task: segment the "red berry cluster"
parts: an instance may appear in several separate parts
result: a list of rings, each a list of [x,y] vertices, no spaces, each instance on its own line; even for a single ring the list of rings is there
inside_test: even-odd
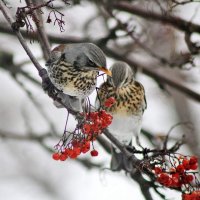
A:
[[[104,103],[104,106],[107,107],[111,107],[116,101],[114,97],[109,97],[111,98],[106,99]]]
[[[85,122],[82,127],[82,132],[86,135],[87,135],[88,140],[95,140],[97,136],[101,133],[102,133],[102,130],[109,126],[112,122],[113,117],[104,110],[102,110],[98,112],[91,112],[85,115],[86,118]]]
[[[61,140],[56,146],[57,152],[52,155],[53,160],[59,160],[64,161],[68,158],[72,158],[73,159],[78,157],[81,153],[85,153],[89,151],[91,146],[90,143],[92,143],[92,146],[98,135],[102,133],[102,131],[112,123],[112,116],[105,111],[103,110],[98,111],[100,112],[95,112],[83,113],[84,123],[82,124],[73,132],[71,141],[67,139],[70,137],[65,135],[67,134],[64,134],[62,139]],[[92,157],[97,156],[98,156],[98,151],[96,151],[93,146],[93,150],[90,152]]]
[[[73,140],[67,145],[69,146],[65,148],[60,152],[54,153],[52,156],[53,159],[55,160],[59,160],[64,161],[68,158],[74,159],[82,153],[85,153],[89,151],[90,149],[90,141],[84,140],[84,139],[81,141]]]
[[[196,191],[194,191],[189,194],[182,194],[182,200],[200,200],[200,191],[198,190]]]
[[[182,156],[176,159],[178,160],[173,163],[169,163],[172,165],[156,165],[154,169],[154,172],[157,178],[157,180],[158,182],[166,187],[172,187],[176,188],[179,187],[179,189],[182,185],[189,184],[193,181],[194,177],[191,173],[193,173],[189,170],[195,170],[198,168],[197,157],[193,156],[189,158],[189,157]]]

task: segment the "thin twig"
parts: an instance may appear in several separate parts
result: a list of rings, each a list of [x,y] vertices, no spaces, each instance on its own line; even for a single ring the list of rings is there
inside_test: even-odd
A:
[[[33,63],[34,65],[37,69],[39,71],[43,69],[41,65],[39,64],[27,45],[25,40],[22,35],[18,29],[13,29],[13,30],[17,36],[21,44],[29,57]],[[0,9],[6,19],[12,28],[14,22],[15,22],[13,18],[10,14],[8,9],[4,4],[2,1],[3,0],[0,0]]]
[[[47,35],[44,29],[44,27],[43,18],[40,10],[36,9],[33,13],[33,17],[35,18],[34,22],[35,22],[37,28],[38,38],[38,39],[40,43],[41,49],[42,49],[45,60],[48,60],[49,59],[50,51],[50,43],[49,43]],[[37,5],[38,7],[39,3],[37,0],[26,0],[27,5],[30,6],[32,5],[36,7]]]
[[[0,137],[6,139],[22,140],[33,141],[41,141],[47,138],[52,137],[52,134],[50,133],[45,133],[42,135],[35,134],[31,133],[24,135],[23,135],[19,133],[11,133],[6,131],[0,130]]]
[[[57,36],[49,34],[47,35],[50,41],[50,42],[55,43],[59,43],[57,44],[64,43],[74,43],[87,42],[91,39],[87,38],[84,38],[69,36],[66,37],[66,36],[60,34]],[[0,31],[1,33],[5,33],[9,35],[15,35],[14,31],[13,33],[12,31],[10,27],[9,27],[5,24],[0,24]],[[20,31],[24,38],[28,39],[33,40],[37,39],[37,35],[35,33],[29,32],[29,34],[24,30],[20,30]]]

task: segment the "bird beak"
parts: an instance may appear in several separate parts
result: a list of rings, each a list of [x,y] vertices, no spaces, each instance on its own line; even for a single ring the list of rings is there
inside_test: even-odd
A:
[[[103,67],[98,67],[100,71],[102,71],[109,76],[112,77],[112,72],[109,70]]]

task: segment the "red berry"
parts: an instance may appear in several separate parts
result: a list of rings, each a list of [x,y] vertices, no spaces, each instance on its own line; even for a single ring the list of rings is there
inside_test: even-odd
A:
[[[91,129],[91,125],[89,124],[84,124],[83,127],[83,131],[86,135],[87,134],[89,133]]]
[[[170,177],[169,176],[167,173],[161,173],[158,178],[157,181],[162,184],[164,184],[168,182]]]
[[[86,142],[82,145],[81,152],[84,153],[88,152],[90,149],[90,142],[88,142],[90,141]]]
[[[176,167],[176,171],[179,173],[183,173],[185,169],[183,165],[181,164]]]
[[[189,164],[192,165],[197,163],[198,162],[198,158],[196,156],[192,156],[189,161]]]
[[[192,195],[193,194],[182,194],[182,200],[195,200]]]
[[[199,200],[200,198],[200,191],[195,191],[192,193],[195,198],[195,200]],[[193,200],[193,199],[192,198],[192,200]]]
[[[66,148],[64,153],[70,157],[71,157],[72,153],[73,155],[73,150],[68,148]]]
[[[81,148],[77,147],[73,149],[73,150],[76,155],[80,155],[81,153]]]
[[[162,184],[167,187],[171,187],[173,182],[172,178],[170,177]]]
[[[198,168],[198,164],[196,163],[197,164],[190,165],[190,169],[192,170],[196,170]]]
[[[182,200],[199,200],[200,198],[200,191],[195,191],[190,194],[182,194]]]
[[[90,150],[84,147],[81,149],[82,154],[83,153],[85,153],[89,151]]]
[[[111,102],[106,102],[108,101],[104,102],[104,106],[107,107],[111,107],[113,105],[109,103]]]
[[[60,154],[58,153],[54,153],[53,152],[52,157],[54,160],[59,160],[60,158]]]
[[[89,153],[91,153],[91,156],[96,157],[94,156],[98,156],[98,152],[99,151],[93,150]]]
[[[180,176],[179,173],[173,173],[172,176],[173,177],[177,178],[178,180]]]
[[[75,153],[74,153],[69,157],[72,159],[74,159],[78,157],[79,156]]]
[[[184,158],[182,163],[185,169],[187,170],[191,169],[190,168],[189,160],[186,158]]]
[[[104,106],[107,107],[111,107],[115,102],[115,98],[111,97],[105,100],[107,101],[104,102]]]
[[[77,140],[73,140],[71,143],[74,148],[79,147],[80,144],[79,143]]]
[[[189,182],[193,181],[194,177],[194,176],[190,174],[191,175],[186,175],[186,179],[188,183]]]
[[[59,159],[62,161],[64,161],[69,157],[65,154],[61,154]]]
[[[180,182],[179,177],[172,177],[172,182],[171,187],[181,187],[181,183]]]
[[[163,170],[159,167],[156,167],[154,168],[155,174],[160,174],[162,171]]]
[[[66,149],[67,153],[67,154],[69,157],[74,159],[75,158],[80,154],[76,149],[77,149],[79,148],[75,148],[73,149]],[[78,153],[79,153],[79,154],[78,155]]]

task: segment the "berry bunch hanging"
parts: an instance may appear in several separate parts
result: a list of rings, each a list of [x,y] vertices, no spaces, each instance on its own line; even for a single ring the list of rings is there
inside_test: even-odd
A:
[[[198,160],[196,156],[190,156],[192,157],[173,154],[174,155],[169,155],[169,159],[167,160],[163,160],[154,166],[153,171],[156,177],[156,181],[160,183],[162,185],[169,188],[180,188],[178,189],[182,191],[182,199],[185,200],[199,200],[200,198],[199,183],[197,175],[196,177],[197,172],[193,170],[198,170]]]
[[[65,129],[63,136],[60,141],[55,147],[55,148],[57,152],[53,153],[52,158],[55,160],[65,161],[68,158],[74,159],[78,157],[81,153],[86,153],[90,150],[92,145],[92,149],[90,153],[92,157],[98,156],[98,151],[94,149],[94,144],[93,144],[97,137],[101,134],[103,130],[109,126],[112,122],[113,116],[108,113],[104,110],[101,110],[93,112],[81,113],[83,119],[81,124],[78,124],[76,128],[73,133],[66,134],[67,132]],[[114,103],[114,98],[109,98],[108,101],[109,102],[107,106],[111,106],[113,101]]]

